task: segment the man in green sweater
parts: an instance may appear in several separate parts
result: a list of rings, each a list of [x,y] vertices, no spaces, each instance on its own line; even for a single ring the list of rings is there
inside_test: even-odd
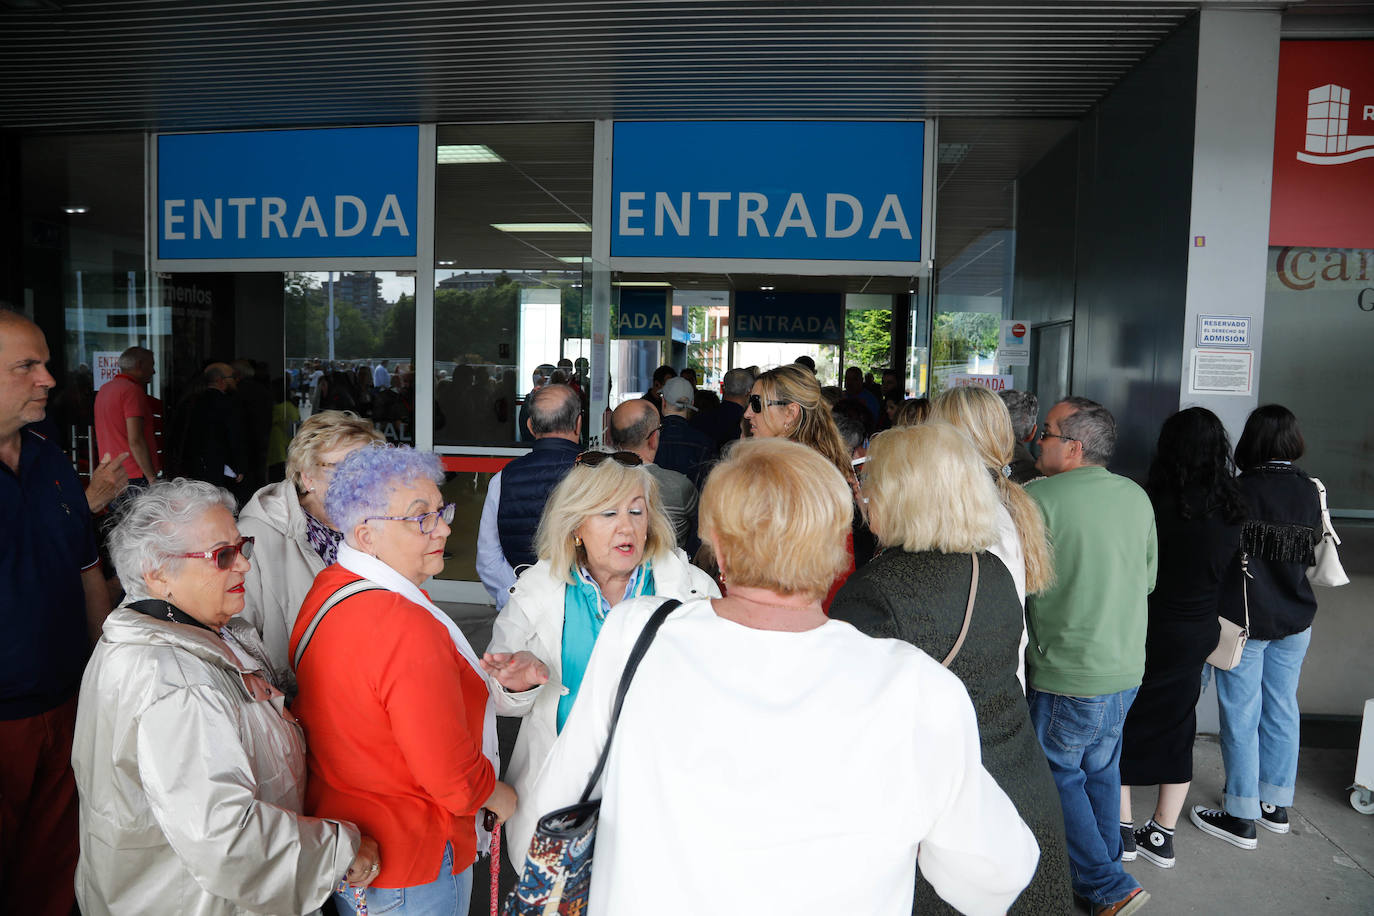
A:
[[[1057,585],[1027,600],[1029,642],[1026,661],[1030,714],[1059,790],[1065,822],[1074,892],[1091,903],[1095,915],[1121,916],[1137,911],[1149,898],[1137,881],[1122,868],[1123,840],[1119,826],[1120,792],[1119,761],[1123,723],[1143,677],[1148,595],[1154,588],[1156,572],[1156,536],[1152,504],[1140,486],[1105,469],[1116,442],[1115,420],[1105,408],[1089,399],[1072,397],[1057,403],[1047,416],[1041,435],[1040,470],[1047,476],[1026,487],[1041,508],[1054,551]]]

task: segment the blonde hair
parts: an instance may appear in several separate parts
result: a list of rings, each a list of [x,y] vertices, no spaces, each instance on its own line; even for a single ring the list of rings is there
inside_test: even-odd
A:
[[[736,443],[710,473],[700,498],[699,523],[702,535],[716,553],[726,586],[754,587],[816,599],[823,598],[850,560],[846,542],[853,516],[852,489],[827,459],[812,448],[781,438],[753,438]]]
[[[313,414],[303,422],[288,446],[286,466],[286,478],[300,492],[302,472],[317,463],[320,455],[344,446],[360,447],[376,443],[385,444],[385,437],[375,429],[370,420],[361,417],[351,411],[325,410]]]
[[[675,530],[663,510],[657,481],[644,466],[626,467],[611,458],[594,467],[575,464],[552,491],[547,502],[536,533],[534,545],[537,558],[548,563],[550,574],[568,584],[576,584],[572,568],[585,560],[585,551],[574,542],[574,532],[587,518],[618,503],[637,490],[644,494],[648,523],[644,555],[646,560],[657,559],[670,552],[676,544]]]
[[[869,522],[872,532],[884,546],[899,546],[910,553],[935,549],[944,553],[971,553],[985,550],[997,540],[997,492],[968,436],[946,422],[928,422],[918,426],[894,428],[872,438],[864,488],[869,498]]]
[[[1008,511],[1020,541],[1025,562],[1025,587],[1028,595],[1042,592],[1054,583],[1052,556],[1042,514],[1021,485],[1011,480],[1003,471],[1013,461],[1015,438],[1010,413],[1000,397],[988,389],[976,386],[947,389],[934,399],[932,416],[950,423],[964,432],[973,443],[984,466],[993,472],[1000,502]]]
[[[830,407],[814,374],[800,365],[790,364],[769,370],[758,376],[755,384],[761,386],[766,400],[780,400],[795,404],[801,409],[797,424],[787,432],[787,439],[810,447],[830,461],[847,481],[854,480],[850,453],[836,427]]]

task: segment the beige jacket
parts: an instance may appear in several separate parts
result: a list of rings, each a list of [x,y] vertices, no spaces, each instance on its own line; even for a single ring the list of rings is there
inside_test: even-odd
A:
[[[309,542],[305,516],[293,484],[283,481],[262,488],[249,499],[239,514],[238,525],[241,535],[255,537],[251,568],[245,577],[245,608],[240,617],[252,625],[261,636],[279,683],[294,694],[294,680],[288,660],[289,640],[302,603],[316,576],[326,566]]]
[[[285,708],[283,695],[264,679],[261,667],[246,669],[222,640],[205,629],[153,618],[123,606],[110,615],[81,684],[72,761],[79,793],[80,859],[75,879],[78,903],[84,915],[125,914],[181,916],[226,916],[243,913],[302,914],[320,907],[356,855],[360,839],[354,825],[301,815],[306,776],[304,736]],[[262,646],[251,627],[236,619],[226,628],[253,657],[262,656]]]
[[[550,574],[548,564],[542,560],[522,572],[511,592],[510,600],[496,618],[488,652],[510,652],[528,650],[547,665],[550,677],[546,684],[521,693],[511,693],[493,683],[497,712],[503,715],[524,717],[504,778],[522,799],[530,792],[557,735],[556,724],[559,699],[569,691],[562,682],[561,675],[565,583]],[[654,561],[655,594],[662,600],[674,598],[684,601],[720,597],[719,588],[708,574],[687,562],[686,554],[676,549]],[[505,850],[516,872],[522,870],[537,819],[547,812],[535,811],[529,805],[518,804],[515,814],[505,823]]]

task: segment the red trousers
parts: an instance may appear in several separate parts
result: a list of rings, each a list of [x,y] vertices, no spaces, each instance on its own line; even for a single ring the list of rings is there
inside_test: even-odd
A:
[[[0,721],[0,825],[0,912],[44,916],[69,916],[74,906],[74,874],[78,859],[78,801],[71,760],[77,702],[76,698],[46,713],[24,719]]]

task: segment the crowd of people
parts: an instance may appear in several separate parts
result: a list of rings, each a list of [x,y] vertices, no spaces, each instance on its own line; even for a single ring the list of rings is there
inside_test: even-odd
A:
[[[1254,849],[1257,827],[1286,833],[1297,767],[1297,682],[1317,604],[1305,574],[1323,527],[1296,417],[1276,404],[1255,410],[1232,452],[1220,420],[1197,406],[1165,421],[1144,487],[1110,471],[1117,423],[1100,403],[1069,396],[1041,415],[1032,394],[957,387],[928,400],[866,391],[861,373],[828,392],[804,363],[727,373],[718,403],[700,409],[693,380],[665,372],[648,394],[610,413],[606,448],[583,448],[584,401],[578,388],[550,379],[530,393],[523,423],[533,443],[493,479],[478,531],[479,570],[499,609],[489,647],[481,655],[422,587],[441,568],[454,514],[437,456],[384,442],[373,424],[347,411],[320,409],[286,445],[284,481],[260,487],[242,506],[221,483],[159,475],[136,444],[141,415],[124,425],[130,448],[108,457],[93,488],[120,490],[136,469],[144,485],[118,495],[107,545],[121,595],[113,611],[82,486],[62,453],[35,430],[53,385],[44,335],[24,317],[0,312],[0,477],[9,537],[0,556],[0,607],[45,610],[5,616],[12,629],[0,698],[1,798],[27,801],[4,825],[4,881],[19,912],[67,914],[74,896],[83,913],[311,913],[329,902],[339,913],[466,913],[476,863],[504,825],[506,856],[519,871],[541,815],[578,801],[619,716],[598,792],[602,807],[587,913],[1065,913],[1078,896],[1097,914],[1132,914],[1149,895],[1121,865],[1138,855],[1167,869],[1192,774],[1193,714],[1205,672],[1214,673],[1221,710],[1225,797],[1188,813],[1204,835]],[[676,599],[617,712],[617,685],[641,629],[665,600]],[[1229,671],[1204,667],[1219,638],[1218,616],[1249,623],[1250,641]],[[1138,830],[1130,814],[1129,787],[1158,786],[1157,807]],[[496,717],[520,719],[513,759],[501,766]],[[131,354],[130,383],[151,374],[151,355]]]

